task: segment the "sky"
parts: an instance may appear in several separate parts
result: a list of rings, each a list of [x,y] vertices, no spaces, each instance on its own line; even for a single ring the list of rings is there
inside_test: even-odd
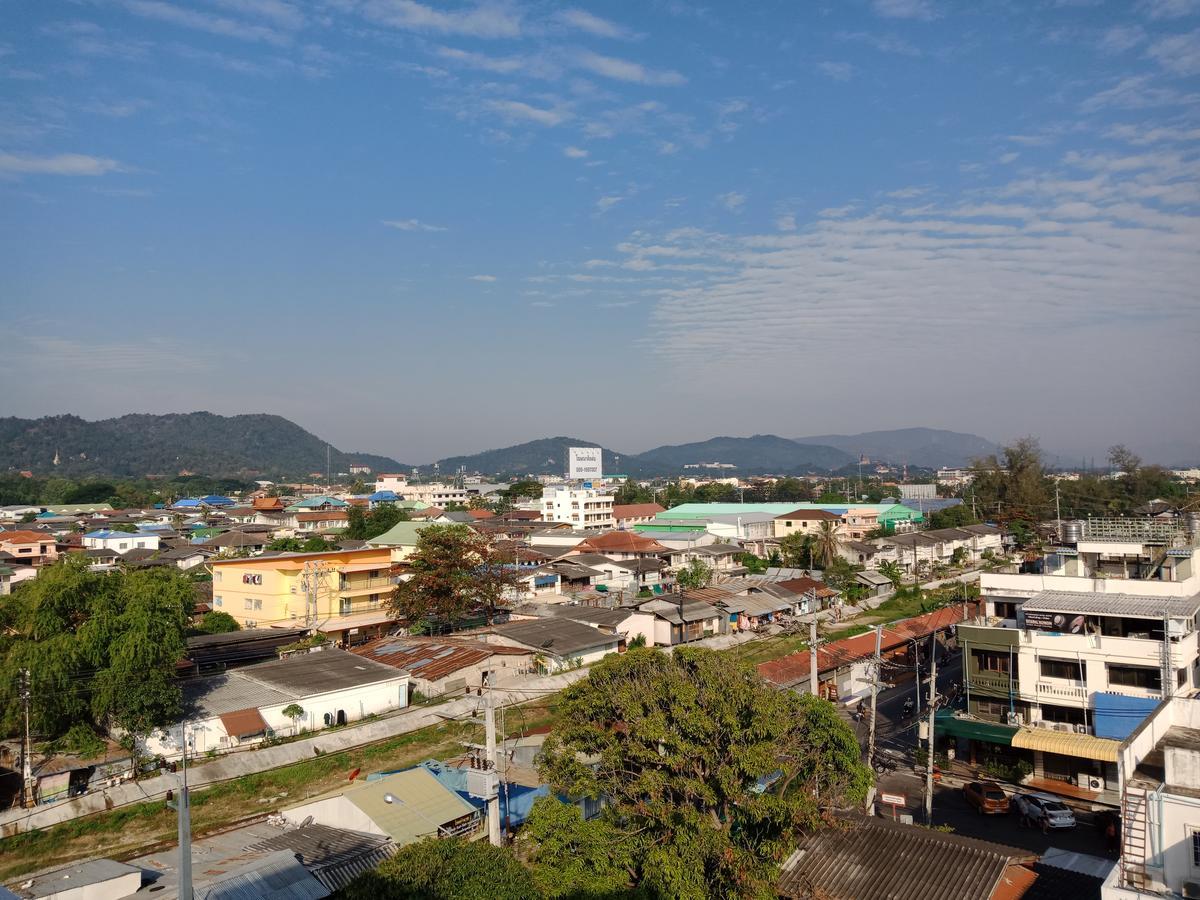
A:
[[[268,412],[287,416],[343,449],[385,453],[409,464],[564,433],[627,452],[725,434],[805,435],[923,425],[975,432],[998,441],[1033,433],[1057,453],[1096,454],[1119,440],[1141,449],[1200,439],[1200,0],[838,0],[834,2],[426,3],[415,0],[0,0],[0,370],[2,415],[107,417],[128,412]]]

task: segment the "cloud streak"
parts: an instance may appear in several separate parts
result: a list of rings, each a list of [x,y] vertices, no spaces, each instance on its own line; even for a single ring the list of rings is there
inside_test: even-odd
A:
[[[48,175],[81,177],[93,177],[123,171],[122,165],[115,160],[90,155],[69,153],[46,156],[0,153],[0,172],[21,175]]]
[[[448,230],[446,227],[423,222],[414,218],[399,220],[382,220],[381,224],[394,229],[409,232],[444,232]]]

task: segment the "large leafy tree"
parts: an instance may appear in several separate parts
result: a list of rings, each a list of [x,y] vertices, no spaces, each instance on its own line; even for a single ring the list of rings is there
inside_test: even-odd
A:
[[[541,896],[528,869],[523,866],[509,849],[492,846],[486,842],[457,839],[431,840],[407,845],[372,872],[360,876],[339,894],[347,900],[534,900]]]
[[[427,619],[452,623],[482,609],[491,625],[496,615],[521,588],[521,578],[518,568],[493,547],[487,538],[462,524],[428,526],[420,531],[416,548],[407,561],[411,577],[399,583],[389,602],[391,610],[400,618],[414,624]]]
[[[194,601],[193,587],[177,570],[164,568],[98,574],[89,570],[85,557],[74,555],[42,570],[37,578],[0,601],[0,703],[5,731],[15,731],[21,711],[16,692],[23,669],[30,672],[32,693],[31,718],[34,733],[46,738],[55,738],[77,725],[94,722],[102,728],[115,725],[138,737],[173,720],[179,714],[180,696],[174,670],[184,651],[184,637]]]
[[[408,521],[410,517],[408,511],[392,504],[381,504],[366,512],[360,507],[351,507],[348,511],[348,521],[345,537],[355,540],[369,540],[384,533],[401,521]]]
[[[1040,445],[1036,438],[1024,437],[1003,448],[1000,457],[994,455],[975,462],[972,467],[973,479],[971,489],[985,514],[994,514],[1004,521],[1015,518],[1024,518],[1036,521],[1051,509],[1049,486],[1044,467]]]
[[[536,800],[520,833],[520,852],[529,860],[537,886],[547,898],[557,898],[630,896],[631,879],[637,874],[635,862],[645,850],[645,842],[636,835],[631,836],[603,818],[586,821],[578,807],[548,796]]]
[[[749,666],[700,648],[680,648],[671,656],[640,648],[599,662],[587,677],[561,694],[562,720],[545,744],[540,769],[556,790],[571,796],[606,797],[606,822],[641,848],[634,864],[636,879],[654,894],[682,898],[770,896],[780,862],[791,852],[798,832],[819,826],[821,807],[861,804],[872,781],[853,734],[826,700],[769,689]]]
[[[678,585],[684,589],[698,589],[707,587],[712,581],[714,573],[712,567],[699,559],[693,559],[676,574],[675,579]]]

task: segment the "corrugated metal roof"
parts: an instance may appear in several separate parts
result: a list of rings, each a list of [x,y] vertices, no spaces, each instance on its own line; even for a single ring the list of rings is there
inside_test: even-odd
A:
[[[593,627],[565,618],[541,618],[532,620],[516,621],[494,627],[494,633],[532,648],[560,657],[614,645],[618,640],[618,636],[604,633]]]
[[[372,870],[398,850],[398,846],[386,837],[311,823],[246,847],[247,852],[286,850],[293,852],[308,871],[332,892],[342,889],[359,875]]]
[[[478,811],[457,794],[443,786],[427,769],[418,767],[377,780],[366,782],[344,792],[343,796],[364,813],[400,847],[427,836],[436,835],[440,826],[446,826],[466,816],[477,815]],[[386,795],[394,798],[390,803],[385,800]]]
[[[843,814],[836,823],[802,839],[799,847],[784,865],[778,887],[780,896],[791,898],[825,897],[831,900],[989,900],[1011,867],[1036,860],[1035,853],[877,818]]]
[[[209,882],[195,885],[194,896],[197,900],[321,900],[331,894],[330,890],[313,877],[290,850],[279,850],[215,878]]]
[[[475,665],[491,657],[493,652],[485,645],[471,647],[394,637],[384,637],[369,642],[353,649],[353,653],[408,672],[415,677],[423,680],[436,681],[464,668]]]
[[[251,707],[222,714],[220,718],[228,735],[239,738],[267,732],[268,728],[267,724],[258,709]]]
[[[1043,751],[1078,758],[1106,762],[1117,762],[1120,742],[1096,737],[1086,734],[1056,731],[1045,728],[1021,728],[1012,737],[1012,747]]]
[[[1160,619],[1164,616],[1192,618],[1200,611],[1200,594],[1184,597],[1159,597],[1120,593],[1070,592],[1049,590],[1037,593],[1023,604],[1023,609],[1031,611],[1068,612],[1087,614],[1101,614]]]

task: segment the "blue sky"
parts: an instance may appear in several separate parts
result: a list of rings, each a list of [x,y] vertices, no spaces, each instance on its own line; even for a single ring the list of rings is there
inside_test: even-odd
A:
[[[279,412],[345,448],[386,452],[408,463],[565,432],[630,452],[719,433],[796,435],[924,424],[978,432],[998,440],[1033,432],[1055,451],[1098,453],[1118,439],[1142,448],[1197,439],[1200,317],[1200,0],[974,0],[844,0],[827,3],[422,4],[413,0],[92,0],[8,3],[0,36],[0,282],[6,337],[0,363],[8,415],[74,412],[92,418],[136,411]]]

